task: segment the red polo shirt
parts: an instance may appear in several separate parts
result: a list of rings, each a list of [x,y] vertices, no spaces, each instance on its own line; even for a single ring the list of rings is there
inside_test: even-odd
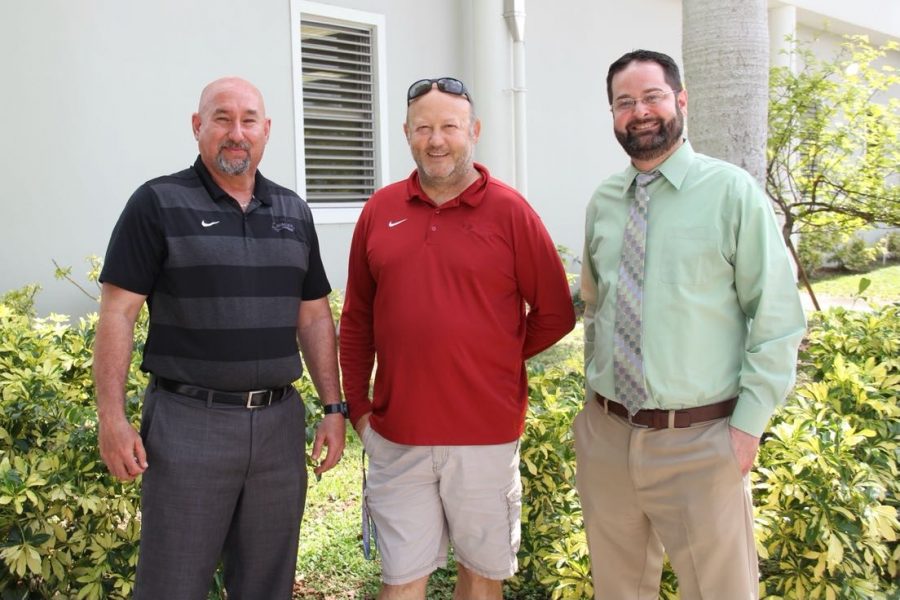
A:
[[[565,273],[554,245],[537,214],[515,190],[492,177],[484,166],[474,165],[482,176],[459,196],[438,207],[420,188],[417,174],[377,191],[364,207],[352,239],[346,295],[340,326],[340,359],[344,389],[352,423],[371,410],[370,425],[384,437],[397,443],[416,445],[502,444],[517,439],[523,430],[528,395],[524,360],[553,344],[573,328],[575,318]],[[377,363],[373,399],[369,400],[369,382],[376,355]]]

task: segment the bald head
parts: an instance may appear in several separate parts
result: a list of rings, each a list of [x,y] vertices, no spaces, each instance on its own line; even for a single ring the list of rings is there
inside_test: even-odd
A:
[[[226,77],[209,83],[202,91],[197,112],[192,117],[192,128],[199,147],[201,158],[210,171],[224,177],[254,177],[269,136],[270,120],[266,116],[264,103],[260,91],[248,81],[235,77]]]
[[[208,84],[203,90],[201,94],[198,109],[198,113],[203,114],[204,110],[209,107],[211,101],[220,93],[230,91],[242,94],[249,94],[255,96],[257,100],[261,116],[265,119],[265,110],[264,101],[261,93],[253,84],[239,77],[223,77]]]

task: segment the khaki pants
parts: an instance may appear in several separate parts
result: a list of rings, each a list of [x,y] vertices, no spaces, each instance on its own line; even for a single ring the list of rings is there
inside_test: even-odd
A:
[[[680,429],[653,430],[630,425],[627,421],[606,412],[596,401],[589,401],[574,422],[577,464],[576,483],[582,504],[591,560],[595,597],[599,600],[657,600],[664,551],[677,574],[681,600],[741,600],[758,598],[758,566],[753,534],[753,517],[748,478],[742,477],[731,447],[727,419],[715,420]]]

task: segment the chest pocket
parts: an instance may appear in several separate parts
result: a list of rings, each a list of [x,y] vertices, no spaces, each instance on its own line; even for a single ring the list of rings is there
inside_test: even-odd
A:
[[[660,280],[666,283],[689,285],[700,285],[708,281],[717,270],[717,265],[722,259],[714,235],[713,227],[694,227],[674,229],[666,233],[663,245],[663,254],[660,261]]]

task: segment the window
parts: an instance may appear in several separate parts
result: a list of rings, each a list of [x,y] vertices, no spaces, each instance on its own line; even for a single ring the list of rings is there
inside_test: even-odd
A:
[[[313,209],[317,222],[331,223],[354,222],[367,198],[387,181],[387,152],[385,140],[384,89],[384,16],[317,3],[292,0],[292,10],[296,125],[298,190]]]

